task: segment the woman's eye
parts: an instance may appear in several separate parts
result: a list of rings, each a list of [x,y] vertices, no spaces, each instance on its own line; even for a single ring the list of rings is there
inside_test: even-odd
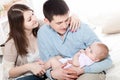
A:
[[[29,23],[31,20],[28,20]]]
[[[28,21],[29,23],[31,20],[31,18],[29,18]]]

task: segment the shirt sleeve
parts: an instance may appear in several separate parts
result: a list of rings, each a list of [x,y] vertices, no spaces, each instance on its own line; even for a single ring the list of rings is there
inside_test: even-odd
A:
[[[82,34],[83,41],[86,47],[90,46],[93,42],[100,42],[100,40],[93,30],[86,24],[81,25],[83,26],[81,31],[82,31],[81,35]]]
[[[85,74],[86,73],[98,73],[104,71],[108,69],[112,66],[112,61],[109,55],[107,58],[102,61],[94,63],[93,65],[88,66],[84,67]]]
[[[107,58],[102,61],[98,62],[95,63],[89,66],[86,66],[84,69],[85,73],[96,73],[101,72],[108,69],[112,66],[112,61],[109,55]],[[86,46],[87,47],[91,45],[92,43],[96,42],[100,42],[99,38],[97,36],[91,28],[88,28],[90,27],[86,24],[83,24],[83,25],[82,29],[83,27],[82,31],[83,35],[82,34],[83,38],[83,41]],[[101,66],[102,66],[102,67],[101,68]]]
[[[38,45],[40,56],[40,57],[43,61],[47,61],[49,58],[49,50],[51,50],[47,48],[50,47],[46,45],[48,44],[44,43],[48,41],[47,40],[45,37],[47,37],[43,34],[46,34],[41,30],[45,30],[44,29],[40,30],[43,26],[44,27],[43,25],[38,31],[37,37],[38,39]],[[47,54],[47,55],[46,56],[46,54]]]

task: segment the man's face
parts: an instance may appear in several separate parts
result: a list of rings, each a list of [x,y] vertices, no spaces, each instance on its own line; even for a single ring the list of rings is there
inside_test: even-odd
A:
[[[62,15],[53,16],[53,19],[50,23],[49,21],[49,25],[60,35],[63,36],[67,30],[70,20],[69,16],[69,12],[68,14]]]

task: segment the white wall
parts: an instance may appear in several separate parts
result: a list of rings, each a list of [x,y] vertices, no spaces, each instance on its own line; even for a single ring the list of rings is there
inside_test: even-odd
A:
[[[71,11],[76,14],[81,18],[79,19],[86,22],[93,19],[96,19],[96,17],[98,18],[99,16],[99,18],[103,17],[102,18],[106,16],[107,15],[114,13],[116,13],[120,12],[120,0],[65,0],[69,6]],[[42,11],[42,9],[43,3],[47,0],[32,0],[33,5],[36,15],[37,13],[38,18],[44,18]],[[99,20],[97,23],[100,24]]]
[[[34,8],[34,11],[37,16],[39,19],[43,19],[44,18],[42,9],[43,5],[43,3],[47,0],[31,0],[33,8]]]
[[[84,21],[88,21],[99,18],[100,19],[102,19],[106,17],[110,17],[108,16],[112,14],[120,13],[120,0],[66,0],[67,4],[68,3],[71,10],[72,11],[76,13],[78,16],[79,14],[80,19]],[[96,22],[99,24],[100,24],[100,22]]]

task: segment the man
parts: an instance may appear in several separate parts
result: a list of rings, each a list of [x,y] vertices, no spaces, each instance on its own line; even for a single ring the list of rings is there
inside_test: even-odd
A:
[[[43,8],[43,10],[45,18],[45,20],[46,24],[41,27],[38,32],[38,40],[39,46],[40,56],[42,60],[46,61],[52,57],[59,55],[63,57],[73,57],[73,55],[81,49],[87,49],[85,48],[91,45],[91,44],[95,42],[99,42],[100,41],[95,34],[88,26],[87,24],[81,23],[80,28],[75,32],[70,32],[68,27],[69,25],[69,9],[66,3],[62,0],[48,0],[44,3]],[[70,68],[64,69],[64,65],[63,65],[58,68],[54,69],[55,70],[49,69],[47,72],[47,76],[51,79],[68,80],[75,80],[76,78],[79,80],[105,80],[105,74],[102,72],[110,67],[111,67],[112,63],[111,59],[108,56],[106,59],[100,62],[97,62],[90,66],[86,66],[82,68]],[[78,76],[80,77],[77,77]]]

